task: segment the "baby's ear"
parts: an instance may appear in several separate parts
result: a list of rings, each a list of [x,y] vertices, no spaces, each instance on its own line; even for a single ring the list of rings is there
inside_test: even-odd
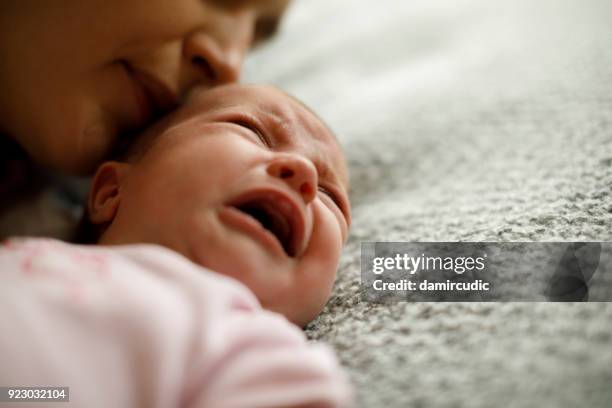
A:
[[[88,201],[88,212],[91,223],[98,225],[112,222],[116,215],[121,198],[121,187],[126,174],[129,170],[130,164],[111,161],[109,161],[102,164],[98,169],[94,175]]]

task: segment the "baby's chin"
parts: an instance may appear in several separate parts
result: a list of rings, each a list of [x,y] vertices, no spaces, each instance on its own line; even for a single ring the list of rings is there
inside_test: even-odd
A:
[[[273,304],[269,305],[263,304],[264,309],[279,313],[292,323],[300,327],[304,327],[315,319],[322,311],[326,302],[318,306],[307,305],[300,305],[285,303],[287,304]]]
[[[324,280],[315,279],[307,282],[301,280],[304,276],[313,274],[305,272],[305,268],[320,268],[321,264],[309,262],[303,258],[279,257],[261,248],[259,244],[249,239],[232,241],[230,246],[227,241],[208,240],[206,245],[199,245],[195,248],[191,247],[190,259],[199,265],[214,272],[236,280],[248,288],[255,296],[265,309],[281,314],[294,324],[302,327],[314,319],[323,309],[331,294],[331,286]]]
[[[289,269],[284,265],[276,265],[278,268],[261,268],[261,265],[256,263],[242,262],[240,266],[217,262],[197,262],[201,266],[211,271],[238,281],[250,290],[255,296],[264,309],[281,314],[291,322],[302,327],[311,321],[320,313],[328,299],[328,295],[323,301],[312,302],[307,293],[303,293],[291,278],[295,271]]]
[[[283,288],[277,288],[274,294],[258,292],[258,288],[250,289],[255,293],[263,308],[280,314],[284,316],[291,322],[302,328],[315,319],[323,310],[331,296],[331,287],[329,290],[321,283],[321,287],[307,287],[299,283],[295,283],[291,287]]]

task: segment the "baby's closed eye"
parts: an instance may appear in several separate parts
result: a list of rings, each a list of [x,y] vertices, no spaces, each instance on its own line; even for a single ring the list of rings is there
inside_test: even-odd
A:
[[[241,118],[237,118],[228,122],[232,124],[248,130],[252,135],[257,137],[259,142],[261,142],[265,147],[269,148],[273,147],[270,139],[265,132],[261,130],[261,127],[249,119]]]

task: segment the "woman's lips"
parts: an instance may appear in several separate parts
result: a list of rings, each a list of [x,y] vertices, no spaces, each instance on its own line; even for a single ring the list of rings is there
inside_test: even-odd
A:
[[[149,121],[153,116],[154,109],[151,100],[143,86],[135,82],[134,85],[134,90],[136,102],[138,113],[137,122],[139,126],[143,125]]]
[[[219,218],[227,225],[231,228],[238,230],[250,236],[261,243],[264,247],[272,252],[276,255],[282,256],[286,256],[285,252],[281,244],[276,237],[276,236],[266,229],[256,220],[252,217],[234,207],[226,206],[219,211]]]
[[[178,97],[161,81],[154,76],[134,67],[127,62],[123,62],[126,71],[133,85],[133,90],[138,112],[138,125],[144,125],[155,116],[164,113],[177,106],[178,102]]]

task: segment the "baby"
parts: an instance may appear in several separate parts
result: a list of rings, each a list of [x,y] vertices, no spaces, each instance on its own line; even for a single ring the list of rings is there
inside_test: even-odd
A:
[[[301,327],[317,315],[329,297],[341,251],[350,223],[347,171],[340,146],[325,125],[301,103],[274,88],[232,85],[192,94],[184,106],[149,129],[119,155],[120,160],[102,163],[96,173],[87,205],[91,229],[101,246],[70,245],[51,240],[8,240],[1,250],[0,321],[5,335],[0,337],[0,356],[6,369],[0,371],[0,384],[69,386],[73,406],[128,407],[313,407],[342,406],[348,403],[348,386],[332,355],[324,346],[307,344],[302,332],[280,315]]]

